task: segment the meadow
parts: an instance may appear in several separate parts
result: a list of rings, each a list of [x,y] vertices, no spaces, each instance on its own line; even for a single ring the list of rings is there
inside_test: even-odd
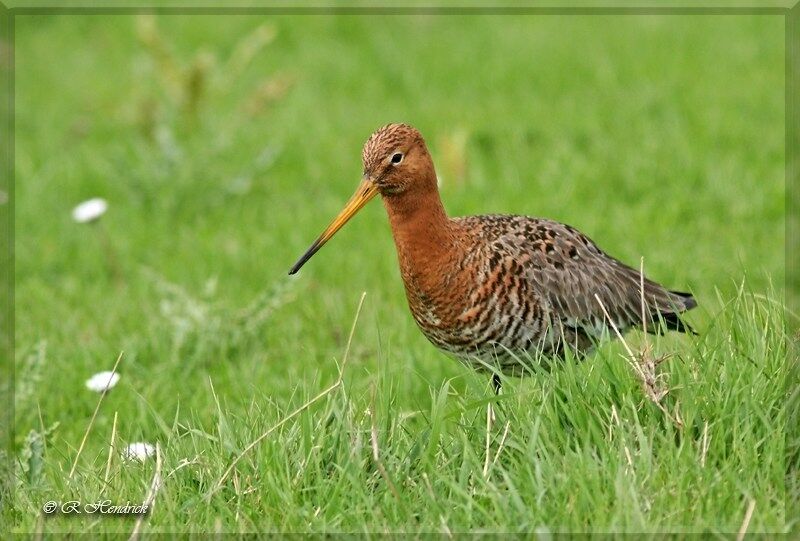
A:
[[[15,24],[15,491],[0,515],[14,532],[396,532],[707,532],[784,532],[797,527],[785,511],[784,411],[787,346],[798,316],[785,311],[784,24],[781,16],[263,16],[23,15]],[[653,402],[616,341],[587,358],[507,382],[496,398],[487,379],[439,353],[418,331],[408,311],[384,209],[372,202],[292,279],[286,271],[350,196],[361,175],[360,147],[374,129],[395,120],[412,123],[425,135],[440,176],[443,201],[450,215],[498,212],[550,217],[578,227],[612,254],[676,289],[693,291],[700,304],[688,317],[698,336],[627,336],[629,346],[658,359],[665,398]],[[152,492],[155,507],[145,520],[41,515],[45,501],[141,502]],[[83,384],[94,373],[112,368],[120,353],[118,385],[101,399]],[[108,200],[108,211],[94,224],[75,223],[72,207],[95,196]],[[158,454],[138,463],[119,452],[131,442],[158,444]]]

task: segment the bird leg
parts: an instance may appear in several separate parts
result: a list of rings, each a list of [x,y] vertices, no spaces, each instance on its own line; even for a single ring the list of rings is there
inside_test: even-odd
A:
[[[501,380],[498,374],[494,373],[492,377],[492,385],[496,396],[500,395],[501,387]],[[495,419],[494,409],[490,401],[487,405],[487,414],[489,419],[493,422]]]

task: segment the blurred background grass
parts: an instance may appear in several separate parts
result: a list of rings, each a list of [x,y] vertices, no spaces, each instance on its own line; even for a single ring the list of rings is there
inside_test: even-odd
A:
[[[19,445],[30,429],[60,422],[51,457],[68,465],[97,400],[82,384],[94,371],[109,369],[121,349],[123,381],[103,407],[124,417],[126,440],[154,440],[171,418],[203,418],[218,409],[208,390],[209,377],[227,409],[236,410],[255,401],[286,401],[299,384],[334,376],[360,292],[369,293],[352,351],[351,385],[365,387],[379,369],[396,385],[398,407],[427,409],[429,386],[469,372],[430,347],[409,316],[382,205],[370,205],[292,280],[287,269],[348,199],[360,176],[360,146],[374,129],[389,122],[411,122],[426,136],[441,178],[443,199],[450,215],[498,212],[545,216],[577,226],[613,255],[635,266],[643,255],[649,276],[674,288],[694,291],[702,306],[692,319],[701,328],[746,279],[749,290],[781,300],[784,288],[784,22],[780,16],[162,16],[33,16],[16,17],[15,271],[17,375],[16,420]],[[74,224],[69,213],[79,201],[98,196],[109,200],[109,212],[95,225]],[[108,433],[112,417],[100,415],[95,430]],[[97,456],[108,442],[89,442],[87,456]]]

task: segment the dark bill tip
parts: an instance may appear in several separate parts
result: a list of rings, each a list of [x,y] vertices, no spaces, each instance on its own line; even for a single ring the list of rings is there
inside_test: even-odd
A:
[[[319,241],[315,241],[309,248],[297,261],[291,268],[288,274],[292,275],[296,274],[307,261],[320,249],[322,245]]]

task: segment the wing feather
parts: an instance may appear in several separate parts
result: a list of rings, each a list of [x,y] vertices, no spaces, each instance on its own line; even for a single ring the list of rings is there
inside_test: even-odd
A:
[[[555,221],[514,216],[508,216],[512,222],[498,240],[505,246],[510,254],[523,252],[531,257],[525,269],[527,277],[537,291],[547,302],[554,316],[593,335],[607,326],[607,321],[595,295],[599,298],[615,324],[621,329],[642,324],[641,291],[641,278],[639,272],[605,253],[590,239],[572,227]],[[644,277],[645,317],[649,325],[656,325],[661,317],[676,322],[681,322],[675,315],[696,305],[690,295],[673,292]],[[678,330],[687,330],[682,323],[670,327]]]

